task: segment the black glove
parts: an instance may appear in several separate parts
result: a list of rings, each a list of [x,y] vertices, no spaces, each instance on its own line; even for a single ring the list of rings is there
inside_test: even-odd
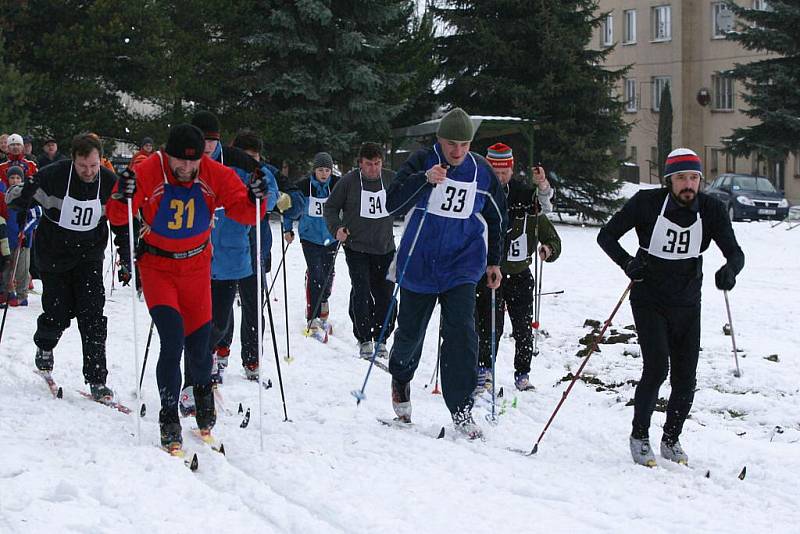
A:
[[[115,198],[120,199],[129,199],[133,198],[136,190],[136,176],[132,169],[126,169],[118,174],[118,190]]]
[[[732,269],[730,269],[725,263],[715,274],[715,282],[718,289],[726,291],[733,289],[736,281],[736,275]]]
[[[28,210],[19,210],[16,215],[16,220],[19,231],[24,231],[27,221]]]
[[[250,198],[254,203],[256,198],[264,200],[268,196],[267,187],[267,181],[264,176],[266,176],[261,168],[258,168],[252,172],[251,180],[248,185],[248,190]]]
[[[644,280],[646,269],[646,262],[644,258],[636,256],[627,263],[624,269],[626,275],[634,282],[640,282]]]
[[[131,272],[129,268],[126,263],[120,263],[118,273],[118,279],[124,286],[128,286],[132,278]]]

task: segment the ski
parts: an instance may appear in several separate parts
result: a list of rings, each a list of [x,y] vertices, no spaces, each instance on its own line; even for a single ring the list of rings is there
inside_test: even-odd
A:
[[[62,387],[58,386],[52,377],[51,373],[48,371],[41,371],[37,369],[33,371],[37,375],[44,379],[50,391],[54,398],[63,398],[63,391]]]
[[[412,430],[427,436],[433,437],[436,439],[441,439],[445,437],[445,426],[438,427],[438,432],[434,431],[433,427],[429,433],[428,429],[419,427],[413,423],[406,423],[396,418],[392,419],[382,418],[378,417],[377,421],[385,426],[405,430]]]
[[[159,446],[159,449],[167,453],[172,457],[181,459],[186,467],[188,467],[193,472],[197,471],[199,464],[197,454],[193,452],[191,460],[186,458],[186,453],[180,444],[175,444],[178,445],[169,447]]]
[[[250,408],[248,408],[245,414],[241,423],[240,424],[240,428],[245,428],[249,425],[250,417]]]
[[[80,395],[87,399],[109,407],[113,408],[126,415],[131,413],[131,409],[124,405],[113,400],[103,400],[105,399],[98,400],[94,399],[90,393],[80,390],[76,390]]]
[[[192,429],[191,432],[193,436],[201,441],[205,444],[209,446],[213,450],[221,454],[224,456],[226,454],[225,449],[223,443],[219,441],[212,435],[210,430],[204,431],[197,429]]]
[[[390,373],[390,371],[388,365],[377,358],[375,358],[374,362],[374,366],[388,373]],[[371,360],[371,356],[370,358],[359,358],[362,359],[368,362]]]

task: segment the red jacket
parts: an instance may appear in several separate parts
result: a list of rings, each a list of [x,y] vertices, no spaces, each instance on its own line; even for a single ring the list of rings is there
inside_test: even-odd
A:
[[[149,245],[171,252],[185,252],[200,246],[209,240],[214,211],[218,207],[224,207],[226,216],[244,225],[253,225],[257,223],[254,203],[250,200],[247,189],[235,171],[216,162],[204,155],[201,160],[197,181],[185,183],[177,181],[169,167],[167,155],[157,151],[156,157],[151,157],[136,166],[137,185],[132,204],[133,214],[141,208],[145,230],[142,238]],[[139,260],[139,266],[179,272],[193,271],[209,267],[212,254],[210,243],[202,253],[187,259],[176,259],[145,253]],[[127,202],[116,200],[107,202],[106,214],[111,224],[118,226],[128,224]],[[182,201],[170,195],[168,189],[188,190],[196,185],[199,189],[197,198],[201,197],[206,205],[200,206]],[[264,217],[267,202],[262,202],[259,220]],[[170,236],[189,233],[189,237],[172,237]]]
[[[26,178],[34,175],[38,170],[37,164],[34,162],[25,158],[24,154],[18,155],[14,155],[10,154],[6,154],[9,160],[0,164],[0,181],[8,188],[7,172],[10,167],[22,167],[24,170]]]
[[[133,156],[128,166],[129,169],[133,169],[133,167],[144,161],[154,154],[154,152],[147,152],[143,150],[138,150]]]

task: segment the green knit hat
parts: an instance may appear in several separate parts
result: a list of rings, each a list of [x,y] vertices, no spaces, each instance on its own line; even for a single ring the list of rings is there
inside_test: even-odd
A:
[[[437,136],[443,139],[459,142],[470,142],[473,140],[474,130],[472,123],[468,114],[462,108],[455,108],[443,116],[440,122],[437,132]]]

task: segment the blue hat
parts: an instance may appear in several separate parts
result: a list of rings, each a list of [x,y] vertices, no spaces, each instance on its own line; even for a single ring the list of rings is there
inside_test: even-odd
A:
[[[677,173],[686,172],[693,172],[698,173],[702,178],[702,165],[699,156],[692,150],[685,148],[679,148],[670,152],[667,157],[664,174],[665,178]]]

